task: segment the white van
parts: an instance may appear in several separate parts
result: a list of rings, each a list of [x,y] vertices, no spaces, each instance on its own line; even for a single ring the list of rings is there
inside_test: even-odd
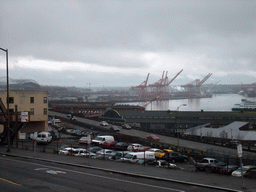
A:
[[[112,136],[106,135],[102,135],[104,136],[98,136],[94,139],[92,141],[92,145],[101,145],[106,141],[114,141],[114,137]]]
[[[43,143],[47,144],[47,143],[51,142],[52,138],[52,135],[48,132],[42,132],[38,133],[38,134],[36,138],[36,142],[39,143]]]
[[[135,163],[140,159],[150,160],[154,160],[155,158],[154,152],[150,152],[144,151],[146,152],[139,152],[129,153],[125,155],[124,160],[124,161],[128,161],[134,163]]]

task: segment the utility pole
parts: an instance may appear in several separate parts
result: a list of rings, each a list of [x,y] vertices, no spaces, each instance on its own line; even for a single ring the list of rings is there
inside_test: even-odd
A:
[[[10,152],[10,124],[9,109],[9,79],[8,64],[8,49],[6,49],[0,48],[2,51],[6,52],[6,68],[7,84],[7,138],[8,136],[7,140],[8,144],[7,152]]]
[[[182,104],[178,107],[177,108],[177,117],[176,115],[178,123],[177,124],[177,132],[176,130],[178,137],[178,141],[177,145],[179,146],[179,132],[180,120],[178,118],[179,113],[179,109],[181,106],[185,106],[188,104]]]

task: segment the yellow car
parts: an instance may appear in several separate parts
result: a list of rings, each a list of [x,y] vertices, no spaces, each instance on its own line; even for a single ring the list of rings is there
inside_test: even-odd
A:
[[[173,150],[169,149],[163,149],[163,152],[161,152],[155,153],[155,155],[156,159],[160,159],[164,157],[165,153],[169,152],[173,152]]]

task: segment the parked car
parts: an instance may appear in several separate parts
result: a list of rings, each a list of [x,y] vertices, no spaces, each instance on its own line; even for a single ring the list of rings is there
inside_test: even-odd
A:
[[[89,147],[88,150],[89,151],[93,153],[95,153],[100,150],[102,150],[102,148],[97,146],[92,146],[94,147]]]
[[[252,178],[256,178],[256,168],[252,168],[248,170],[247,171],[244,175],[246,177]]]
[[[162,151],[156,152],[155,153],[156,158],[159,159],[163,158],[164,157],[166,153],[171,152],[173,152],[173,150],[169,149],[163,149]]]
[[[75,153],[77,153],[75,152],[79,150],[82,148],[74,147],[70,148],[72,147],[67,147],[61,150],[59,150],[59,154],[64,155],[73,155]]]
[[[113,151],[114,150],[108,149],[103,149],[98,151],[97,150],[96,155],[101,156],[109,157],[110,155]]]
[[[151,147],[145,146],[141,147],[140,147],[136,149],[135,148],[135,152],[140,152],[149,151],[150,148],[151,150]]]
[[[220,168],[220,173],[224,174],[231,175],[231,174],[233,171],[238,169],[240,167],[236,165],[227,165]]]
[[[211,169],[215,169],[221,166],[225,166],[226,165],[222,162],[216,159],[212,158],[204,158],[200,161],[197,161],[196,163],[196,167],[198,170],[202,170],[203,171],[207,169],[209,172],[210,170]]]
[[[115,141],[105,141],[102,145],[103,148],[115,148],[115,146],[117,142]]]
[[[116,151],[116,154],[114,156],[110,157],[110,161],[111,160],[121,161],[119,160],[124,157],[126,154],[131,153],[133,152],[130,151]]]
[[[137,149],[141,147],[143,147],[143,145],[135,143],[131,144],[127,147],[127,150],[131,151],[135,151]]]
[[[115,132],[119,132],[121,130],[116,126],[114,125],[110,127],[110,131]]]
[[[65,131],[67,134],[71,134],[75,129],[73,128],[66,128]]]
[[[116,143],[115,149],[118,150],[123,151],[128,149],[126,148],[130,145],[127,143],[123,142],[120,142]]]
[[[140,159],[149,160],[155,160],[155,157],[154,152],[134,152],[130,153],[126,155],[125,154],[124,161],[128,162],[135,163]]]
[[[163,151],[163,150],[156,148],[151,148],[146,151],[149,151],[157,153],[162,153]]]
[[[73,130],[73,132],[72,130],[70,134],[76,136],[81,136],[82,135],[82,131],[80,130]]]
[[[131,128],[131,126],[127,124],[123,124],[122,127],[123,129],[127,129],[130,130]]]
[[[154,140],[155,141],[159,141],[161,139],[159,137],[153,134],[149,134],[151,135],[147,135],[147,139]]]
[[[242,176],[242,171],[244,176],[250,169],[255,169],[256,167],[256,166],[250,165],[246,165],[248,166],[244,166],[243,165],[242,170],[240,166],[237,170],[233,171],[231,175],[233,176],[240,177]]]
[[[108,126],[108,123],[105,121],[101,121],[100,124],[100,126]]]
[[[103,136],[98,136],[92,140],[92,145],[102,145],[104,142],[109,141],[114,141],[114,137],[109,135],[101,135]]]
[[[69,145],[63,145],[57,149],[58,154],[59,152],[59,151],[64,149],[67,148],[71,148],[71,146]]]
[[[50,143],[52,140],[52,135],[48,132],[40,132],[35,139],[36,139],[36,141],[38,144],[42,144],[40,143],[45,144]]]
[[[83,157],[89,157],[90,156],[91,157],[97,155],[94,153],[90,152],[85,149],[79,149],[81,150],[76,150],[73,154],[74,156]]]
[[[87,137],[81,137],[79,140],[79,144],[90,144],[91,143],[91,139]]]
[[[165,154],[163,158],[164,160],[168,160],[172,162],[172,163],[177,162],[187,162],[188,160],[188,156],[180,154],[181,153],[173,152],[169,152]]]
[[[86,149],[80,148],[76,148],[78,149],[75,149],[72,151],[72,155],[77,156],[83,156],[80,154],[84,154],[88,151]]]

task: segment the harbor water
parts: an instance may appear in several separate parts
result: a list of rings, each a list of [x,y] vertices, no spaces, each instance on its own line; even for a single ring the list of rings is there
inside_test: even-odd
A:
[[[162,100],[164,101],[158,100],[151,102],[153,103],[137,102],[127,103],[125,104],[132,105],[138,105],[143,106],[147,105],[145,110],[176,110],[183,111],[202,111],[200,110],[207,111],[231,111],[234,106],[234,104],[238,104],[241,103],[241,99],[247,99],[256,102],[256,98],[248,98],[242,95],[236,94],[218,94],[214,95],[210,98],[195,98],[189,99],[167,100]],[[186,106],[183,105],[186,104]]]

